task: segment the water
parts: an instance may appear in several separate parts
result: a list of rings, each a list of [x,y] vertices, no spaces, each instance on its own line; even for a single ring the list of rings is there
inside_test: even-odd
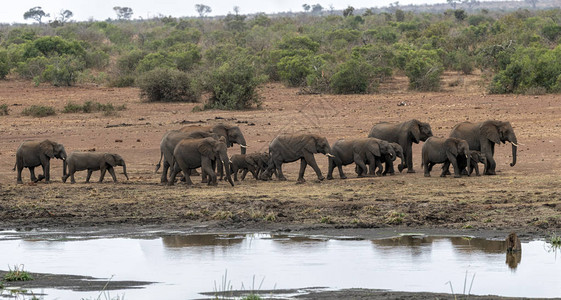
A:
[[[334,239],[327,238],[263,234],[217,235],[165,235],[157,237],[74,239],[62,238],[14,238],[11,233],[4,232],[0,238],[0,269],[6,269],[8,265],[23,264],[26,270],[43,273],[82,275],[115,280],[133,280],[158,282],[141,289],[109,291],[110,297],[123,296],[127,299],[186,299],[205,298],[199,293],[221,290],[225,274],[233,289],[277,290],[310,287],[325,287],[331,289],[360,288],[385,289],[404,291],[450,292],[450,282],[456,293],[462,293],[467,272],[466,294],[475,273],[471,294],[531,297],[561,297],[561,258],[542,241],[522,243],[522,256],[506,256],[504,242],[456,237],[431,237],[405,236],[398,238],[378,240]],[[45,299],[96,299],[100,292],[81,292],[47,289]]]

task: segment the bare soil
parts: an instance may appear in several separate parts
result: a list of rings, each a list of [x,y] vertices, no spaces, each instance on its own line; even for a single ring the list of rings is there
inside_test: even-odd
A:
[[[0,103],[9,105],[9,115],[0,117],[0,229],[62,228],[67,230],[120,228],[124,231],[145,227],[168,228],[192,228],[205,231],[266,231],[270,230],[311,232],[335,235],[361,235],[367,237],[398,231],[450,232],[482,236],[503,237],[512,230],[527,238],[544,236],[561,229],[561,182],[559,178],[561,162],[561,102],[558,95],[486,95],[480,75],[462,76],[448,72],[441,92],[421,93],[407,91],[407,78],[399,77],[383,85],[380,93],[372,95],[303,95],[296,89],[276,84],[261,87],[262,108],[245,111],[210,110],[193,113],[193,108],[201,104],[181,103],[148,103],[140,101],[138,89],[89,86],[68,87],[34,86],[31,82],[15,80],[0,81]],[[465,120],[476,122],[488,119],[507,120],[512,123],[520,143],[517,166],[511,167],[510,145],[496,147],[497,176],[440,178],[436,167],[431,178],[423,177],[420,162],[421,145],[414,145],[414,162],[417,173],[355,179],[353,166],[345,167],[350,179],[325,181],[319,182],[311,168],[306,171],[306,184],[296,184],[299,162],[285,165],[288,182],[244,180],[233,187],[222,181],[215,187],[197,183],[191,187],[180,184],[171,187],[159,184],[160,175],[153,172],[160,155],[159,145],[162,134],[189,124],[211,125],[221,122],[240,125],[251,151],[267,151],[269,142],[280,133],[312,132],[326,136],[331,143],[340,138],[366,137],[371,127],[381,121],[403,121],[414,118],[430,123],[436,136],[447,136],[454,125]],[[119,183],[113,183],[108,175],[105,182],[85,184],[85,171],[77,174],[77,184],[61,183],[62,161],[52,160],[52,183],[30,183],[28,170],[24,170],[24,185],[16,185],[16,174],[12,169],[18,144],[27,139],[50,139],[65,145],[67,152],[90,150],[116,152],[124,157],[128,164],[129,181],[118,171]],[[69,100],[80,104],[88,100],[126,106],[126,110],[110,116],[99,113],[60,113]],[[54,106],[58,115],[42,118],[22,116],[21,110],[34,104]],[[322,172],[327,173],[327,157],[316,155]],[[239,147],[229,149],[230,154],[239,153]],[[451,88],[449,82],[460,83]]]

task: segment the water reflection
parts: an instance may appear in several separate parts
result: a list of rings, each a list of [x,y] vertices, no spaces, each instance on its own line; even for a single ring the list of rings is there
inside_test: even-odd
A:
[[[242,243],[246,239],[246,235],[230,234],[219,235],[207,234],[203,234],[201,235],[168,235],[162,236],[163,243],[166,247],[173,248],[191,247],[214,246],[230,246]]]

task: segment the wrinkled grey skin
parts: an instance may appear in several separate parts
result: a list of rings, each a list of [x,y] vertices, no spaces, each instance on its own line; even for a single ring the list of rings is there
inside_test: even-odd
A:
[[[476,175],[476,176],[480,176],[479,167],[478,168],[478,163],[482,163],[485,167],[487,165],[487,161],[486,156],[479,151],[474,150],[470,150],[471,156],[471,163],[469,167],[468,174],[470,176],[475,169]],[[466,166],[462,166],[460,162],[459,163],[459,168],[462,169]],[[486,171],[484,168],[484,172]]]
[[[156,166],[156,173],[159,169],[162,158],[164,159],[161,179],[161,183],[166,183],[168,180],[167,175],[171,162],[174,150],[177,144],[182,140],[188,138],[200,138],[213,137],[216,139],[223,136],[229,148],[235,143],[239,144],[241,149],[241,153],[245,155],[247,146],[244,135],[243,134],[238,126],[232,126],[224,124],[218,124],[212,127],[208,126],[187,126],[177,130],[172,130],[165,133],[160,144],[161,155],[160,160]],[[223,175],[223,169],[221,161],[217,161],[217,166],[221,179]]]
[[[220,160],[224,163],[228,164],[229,160],[227,152],[227,148],[223,136],[218,141],[211,137],[201,139],[185,139],[179,142],[174,150],[172,163],[173,167],[168,185],[173,185],[178,172],[182,171],[185,177],[187,185],[192,185],[189,174],[190,170],[201,167],[203,173],[210,177],[208,181],[208,185],[217,185],[217,178],[213,166],[216,160]],[[234,184],[232,180],[229,168],[226,168],[226,174],[228,182],[233,186]]]
[[[234,174],[234,181],[238,181],[237,176],[238,171],[242,171],[241,180],[244,180],[248,172],[251,172],[254,178],[258,179],[261,172],[262,172],[267,168],[269,159],[269,153],[251,153],[249,154],[237,154],[233,155],[230,159],[230,165],[231,173]]]
[[[401,123],[389,123],[385,122],[374,125],[369,134],[368,137],[375,137],[392,143],[393,142],[398,143],[402,148],[406,162],[397,166],[400,172],[405,168],[408,168],[408,173],[415,173],[413,168],[412,149],[412,144],[414,143],[418,144],[420,141],[424,141],[433,135],[430,125],[426,123],[414,119]]]
[[[493,120],[489,120],[479,123],[463,122],[456,125],[452,130],[449,137],[454,137],[466,140],[468,142],[470,149],[479,151],[486,156],[487,161],[484,174],[489,175],[496,175],[496,163],[494,159],[494,150],[495,144],[510,142],[512,145],[512,160],[511,167],[516,164],[517,156],[517,139],[510,122],[505,122]]]
[[[393,142],[389,144],[393,149],[395,152],[395,156],[393,156],[393,158],[388,155],[385,156],[385,168],[382,174],[384,176],[388,174],[393,175],[395,174],[393,163],[395,159],[399,157],[401,161],[400,165],[405,165],[405,161],[406,161],[404,157],[403,148],[397,143]],[[401,172],[404,169],[400,169],[400,174]]]
[[[267,169],[260,178],[265,180],[270,177],[274,169],[278,172],[277,176],[279,180],[286,180],[282,170],[282,164],[301,160],[299,175],[297,182],[301,183],[305,182],[304,175],[306,167],[309,164],[314,170],[319,180],[325,179],[316,163],[314,156],[315,153],[321,153],[327,155],[332,155],[330,145],[325,137],[314,134],[282,134],[273,139],[269,146],[270,159]]]
[[[461,178],[461,172],[457,161],[459,156],[463,157],[467,160],[467,164],[470,165],[471,156],[468,143],[464,140],[453,138],[447,138],[431,137],[426,140],[422,148],[422,163],[424,170],[424,177],[430,177],[430,172],[435,164],[444,163],[442,172],[440,176],[445,178],[448,165],[452,163],[454,170],[454,178]]]
[[[348,165],[354,162],[357,166],[357,174],[361,177],[365,175],[367,169],[366,164],[370,165],[371,174],[374,174],[374,166],[379,165],[380,169],[382,160],[385,160],[385,156],[388,155],[392,160],[396,154],[395,152],[388,142],[373,138],[363,138],[361,139],[339,140],[334,143],[332,147],[332,153],[334,157],[329,157],[329,166],[327,178],[329,180],[333,179],[333,171],[336,166],[339,171],[340,179],[346,179],[347,177],[343,171],[342,166]]]
[[[67,174],[62,177],[62,181],[65,182],[71,176],[71,183],[75,183],[74,173],[78,171],[87,170],[86,184],[88,183],[93,172],[94,171],[100,170],[100,177],[98,182],[102,183],[106,172],[108,170],[112,177],[114,182],[118,182],[114,170],[114,166],[122,166],[125,177],[129,179],[126,169],[126,165],[124,160],[120,155],[111,153],[91,152],[81,152],[75,151],[70,154],[67,159],[67,164],[68,170]]]
[[[67,155],[63,145],[49,140],[44,140],[42,141],[24,141],[18,148],[16,152],[16,162],[13,170],[17,170],[17,183],[23,183],[21,175],[23,168],[29,168],[31,181],[36,182],[41,180],[44,178],[47,183],[50,182],[50,158],[63,159],[63,175],[66,175],[66,161]],[[37,178],[35,175],[34,168],[41,165],[44,173]]]

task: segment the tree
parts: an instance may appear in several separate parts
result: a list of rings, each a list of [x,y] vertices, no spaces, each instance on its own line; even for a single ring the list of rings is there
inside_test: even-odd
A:
[[[451,5],[454,10],[456,9],[457,4],[461,2],[461,0],[447,0],[447,3]]]
[[[315,14],[320,15],[323,10],[323,8],[319,3],[317,4],[312,5],[312,13]]]
[[[29,19],[33,19],[37,21],[38,21],[39,24],[42,24],[42,18],[45,17],[50,17],[50,14],[46,14],[39,5],[30,9],[26,12],[25,12],[23,16],[25,20]]]
[[[307,12],[311,9],[311,6],[308,4],[303,4],[302,6],[306,13]]]
[[[73,12],[69,10],[62,10],[59,12],[59,16],[58,21],[63,24],[69,20],[69,19],[73,17]]]
[[[538,1],[538,0],[526,0],[524,1],[532,5],[532,9],[533,7],[535,10],[536,6],[536,5]]]
[[[205,17],[208,14],[212,12],[212,11],[211,7],[203,4],[196,4],[195,6],[196,10],[201,18]]]
[[[470,9],[480,4],[480,1],[478,0],[463,0],[462,3],[467,5],[469,8]]]
[[[123,19],[127,20],[131,18],[133,14],[133,12],[132,8],[128,7],[126,7],[114,6],[113,9],[117,15],[117,16],[119,20],[123,20]]]
[[[353,8],[355,7],[349,6],[344,10],[343,11],[343,16],[345,17],[352,16],[355,9]]]
[[[463,9],[459,9],[454,11],[454,15],[457,21],[462,21],[466,19],[467,15]]]

